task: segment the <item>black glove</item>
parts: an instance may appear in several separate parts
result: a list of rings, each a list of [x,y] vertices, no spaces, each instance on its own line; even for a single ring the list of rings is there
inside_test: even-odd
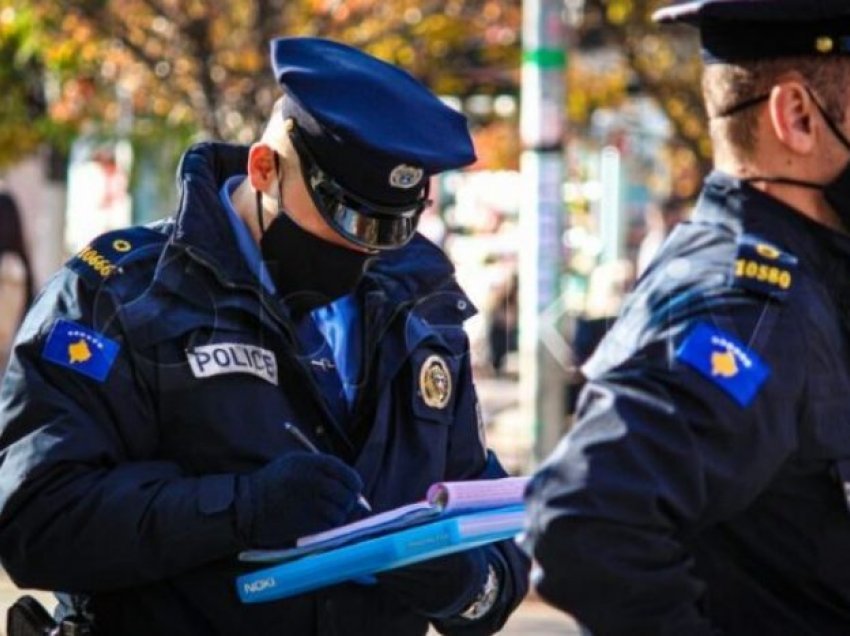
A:
[[[254,473],[238,477],[236,507],[239,533],[246,546],[264,548],[277,547],[292,542],[299,537],[328,529],[343,524],[355,507],[362,484],[359,475],[339,458],[326,454],[317,454],[299,451],[286,454],[274,460]]]
[[[462,612],[472,603],[483,588],[488,576],[488,562],[483,548],[475,548],[377,574],[378,581],[412,609],[432,618],[446,618],[454,616]]]

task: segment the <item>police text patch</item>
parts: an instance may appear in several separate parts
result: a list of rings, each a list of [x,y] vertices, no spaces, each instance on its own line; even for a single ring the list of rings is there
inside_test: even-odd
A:
[[[91,329],[71,321],[60,319],[54,325],[45,343],[42,356],[46,360],[73,370],[101,382],[105,380],[121,347],[118,343]]]
[[[705,323],[699,323],[690,332],[676,352],[676,358],[694,369],[728,394],[741,406],[748,406],[770,373],[769,368],[758,356],[733,336]]]
[[[254,375],[275,385],[279,384],[276,358],[271,351],[252,345],[241,343],[219,343],[197,347],[187,353],[189,363],[195,377],[204,378],[231,373],[245,373]]]

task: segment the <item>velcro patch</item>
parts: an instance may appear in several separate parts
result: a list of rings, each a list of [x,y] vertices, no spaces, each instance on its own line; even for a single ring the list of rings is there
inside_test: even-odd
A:
[[[733,398],[740,406],[745,407],[750,404],[770,374],[770,369],[756,354],[731,335],[705,323],[698,323],[689,333],[676,352],[676,358],[694,369]]]
[[[278,371],[276,357],[272,351],[256,346],[243,343],[218,343],[196,347],[187,353],[188,360],[194,376],[198,378],[207,378],[222,374],[239,373],[247,373],[260,378],[274,385],[278,385]]]
[[[54,325],[45,343],[42,355],[44,359],[87,376],[100,382],[105,380],[112,366],[120,348],[119,344],[96,331],[74,322],[60,319]]]
[[[794,255],[784,251],[754,235],[743,234],[739,239],[733,275],[733,286],[781,300],[785,299],[794,282],[798,260]]]

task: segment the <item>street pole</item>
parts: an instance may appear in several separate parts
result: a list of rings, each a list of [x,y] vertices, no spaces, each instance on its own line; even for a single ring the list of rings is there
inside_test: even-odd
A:
[[[560,300],[560,278],[562,270],[563,196],[563,155],[566,53],[565,49],[564,0],[526,0],[523,4],[523,54],[521,79],[520,132],[523,148],[521,160],[522,195],[520,209],[519,281],[520,285],[520,314],[519,371],[520,407],[524,422],[533,428],[535,463],[547,455],[562,434],[565,417],[564,396],[566,360],[556,353],[564,349],[546,345],[562,337],[554,320],[561,314],[556,305]]]
[[[601,263],[612,263],[619,260],[622,256],[625,231],[621,198],[621,157],[620,152],[615,146],[608,146],[602,149],[600,156],[600,180],[602,187],[602,195],[600,203],[600,235],[602,243],[602,254]]]

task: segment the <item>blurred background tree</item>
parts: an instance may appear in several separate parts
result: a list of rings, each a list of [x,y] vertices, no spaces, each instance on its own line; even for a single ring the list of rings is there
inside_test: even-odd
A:
[[[159,139],[199,136],[246,142],[253,140],[279,91],[268,69],[268,40],[278,35],[314,35],[338,39],[404,67],[438,93],[463,101],[476,95],[519,95],[521,0],[93,0],[0,0],[0,165],[9,164],[44,140],[62,148],[78,132],[114,134],[116,130],[153,144]],[[699,62],[692,33],[658,29],[648,18],[661,0],[585,0],[584,20],[572,36],[565,108],[573,127],[583,127],[596,107],[617,105],[637,89],[655,98],[670,118],[680,142],[671,149],[671,159],[704,172],[709,154],[698,88]],[[483,167],[515,168],[519,146],[516,127],[496,117],[472,117]],[[597,56],[599,50],[616,51],[615,55]]]
[[[404,67],[439,93],[464,97],[471,94],[517,90],[520,10],[518,2],[504,3],[494,0],[415,1],[411,0],[255,0],[249,3],[242,0],[78,0],[70,4],[49,0],[3,0],[0,15],[0,54],[4,63],[0,83],[3,93],[1,139],[19,134],[25,120],[40,124],[48,120],[69,133],[86,128],[114,129],[129,106],[135,133],[154,134],[186,128],[208,136],[242,142],[254,139],[279,92],[268,69],[268,41],[278,35],[318,35],[344,41]],[[0,157],[1,162],[27,150],[33,143],[21,138],[20,144],[4,145],[11,157]],[[36,125],[32,137],[48,133]]]
[[[639,92],[652,97],[664,111],[673,127],[675,140],[670,149],[670,160],[678,195],[687,198],[698,190],[700,178],[710,167],[711,149],[702,102],[700,83],[701,65],[696,30],[685,26],[659,26],[651,21],[651,15],[656,9],[670,4],[670,0],[585,0],[584,18],[577,34],[577,47],[586,54],[594,50],[617,51],[607,73],[599,73],[597,69],[587,69],[579,62],[573,66],[569,87],[582,86],[586,90],[568,92],[570,114],[572,121],[583,121],[595,107],[616,103],[630,93]]]

